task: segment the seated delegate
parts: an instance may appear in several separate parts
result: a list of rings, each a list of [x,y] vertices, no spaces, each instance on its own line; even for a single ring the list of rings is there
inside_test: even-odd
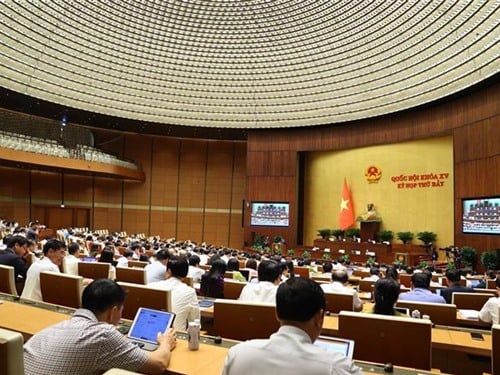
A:
[[[25,370],[26,375],[50,374],[69,375],[92,374],[101,373],[112,368],[120,368],[150,374],[159,374],[165,371],[169,363],[171,352],[176,346],[175,330],[170,329],[165,333],[159,333],[157,338],[159,346],[155,351],[149,352],[144,351],[130,341],[114,327],[120,320],[126,295],[125,291],[114,281],[107,279],[98,279],[88,285],[84,290],[82,297],[82,308],[75,311],[71,319],[60,322],[39,332],[27,341],[24,348]]]

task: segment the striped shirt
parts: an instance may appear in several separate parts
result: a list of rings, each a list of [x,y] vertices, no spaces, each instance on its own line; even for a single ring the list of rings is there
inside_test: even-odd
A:
[[[147,353],[133,344],[111,324],[98,321],[93,313],[86,309],[78,309],[70,319],[56,324],[41,331],[28,340],[24,347],[24,362],[26,375],[37,374],[65,375],[74,374],[99,374],[111,368],[119,368],[136,371],[145,364],[148,358]]]

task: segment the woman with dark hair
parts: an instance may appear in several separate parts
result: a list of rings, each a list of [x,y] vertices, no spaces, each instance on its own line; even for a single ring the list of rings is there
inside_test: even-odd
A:
[[[384,315],[407,316],[395,310],[394,307],[398,299],[400,291],[400,286],[394,279],[390,278],[381,278],[375,283],[374,290],[374,298],[375,302],[373,310],[373,313],[378,314]]]
[[[109,263],[109,269],[108,278],[112,280],[116,280],[116,271],[115,266],[116,262],[114,259],[114,251],[111,247],[105,246],[101,253],[99,258],[99,262]]]
[[[247,281],[245,277],[239,271],[239,263],[238,259],[234,258],[230,258],[227,263],[227,271],[233,272],[232,273],[232,277],[233,279],[241,282],[245,282]]]
[[[200,288],[200,293],[202,296],[216,298],[224,298],[224,277],[227,267],[225,262],[221,259],[217,259],[212,262],[211,267],[206,273],[202,275],[201,279]]]
[[[399,274],[397,270],[394,266],[388,266],[385,272],[385,276],[386,278],[390,278],[394,280],[399,283]]]

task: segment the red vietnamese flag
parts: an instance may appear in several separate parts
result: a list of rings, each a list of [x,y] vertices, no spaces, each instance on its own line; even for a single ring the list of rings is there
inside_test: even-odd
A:
[[[345,178],[344,178],[344,182],[343,186],[341,203],[340,207],[339,220],[340,229],[343,230],[347,229],[355,223],[355,219],[353,203],[351,197],[350,191]]]

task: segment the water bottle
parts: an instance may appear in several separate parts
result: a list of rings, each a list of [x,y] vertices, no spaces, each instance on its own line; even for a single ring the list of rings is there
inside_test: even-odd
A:
[[[421,318],[421,315],[419,310],[415,309],[416,310],[413,310],[411,314],[412,318],[419,319]]]
[[[199,348],[200,334],[200,323],[199,319],[197,319],[192,322],[189,322],[188,327],[188,346],[190,350],[198,350]]]

